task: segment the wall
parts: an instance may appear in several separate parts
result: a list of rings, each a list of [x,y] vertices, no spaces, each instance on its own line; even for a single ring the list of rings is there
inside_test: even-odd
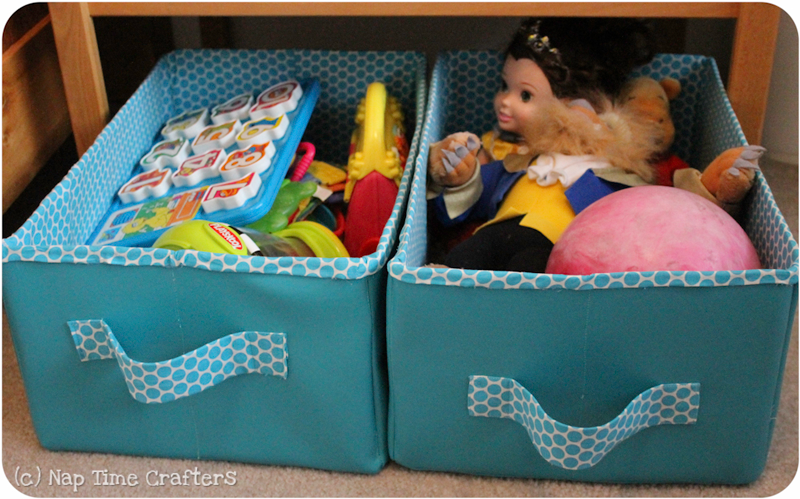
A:
[[[762,145],[767,148],[769,157],[777,161],[798,166],[798,33],[795,23],[789,13],[784,12],[781,17],[778,36],[778,47],[775,54],[775,59],[770,84],[770,92],[766,115]]]

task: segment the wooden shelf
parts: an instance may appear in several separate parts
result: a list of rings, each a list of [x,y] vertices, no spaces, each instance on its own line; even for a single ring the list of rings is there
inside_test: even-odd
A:
[[[59,3],[50,3],[52,23],[59,55],[74,135],[79,154],[85,152],[106,124],[109,110],[92,18],[100,16],[403,16],[453,16],[453,4],[446,2],[330,2],[262,3],[190,2],[183,3],[133,2]],[[760,144],[780,14],[780,9],[772,4],[719,2],[699,3],[575,3],[467,2],[459,4],[458,15],[492,17],[557,16],[705,18],[732,18],[737,20],[727,89],[729,98],[750,144]]]
[[[71,131],[70,118],[65,105],[66,101],[50,17],[46,15],[24,32],[3,53],[2,63],[3,83],[3,102],[2,201],[4,213],[32,181],[37,174],[68,137]],[[19,28],[17,24],[10,22],[6,27]]]
[[[88,4],[91,16],[454,16],[454,5],[448,2],[386,2],[364,3],[359,2],[255,3],[242,2],[224,3],[172,3],[101,2]],[[504,2],[472,3],[459,3],[459,15],[492,17],[505,16],[556,16],[691,17],[738,18],[741,3],[604,3],[582,2],[564,4],[547,2],[539,3]]]

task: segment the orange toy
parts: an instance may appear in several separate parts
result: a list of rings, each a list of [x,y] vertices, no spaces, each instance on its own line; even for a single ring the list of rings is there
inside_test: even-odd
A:
[[[654,164],[656,171],[656,182],[662,185],[673,186],[696,193],[715,203],[732,215],[738,215],[743,200],[755,182],[755,172],[758,168],[758,161],[766,150],[759,146],[744,146],[730,149],[723,152],[712,161],[702,172],[691,168],[684,162],[668,151],[674,139],[675,129],[670,115],[669,104],[680,92],[681,88],[678,81],[670,78],[657,82],[651,78],[641,77],[628,82],[621,93],[619,106],[635,113],[638,117],[660,124],[663,134],[658,139],[663,149],[663,154]]]

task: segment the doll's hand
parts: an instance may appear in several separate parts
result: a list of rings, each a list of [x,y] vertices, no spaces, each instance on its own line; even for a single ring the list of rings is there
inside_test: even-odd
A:
[[[473,175],[478,162],[477,156],[481,146],[479,138],[474,134],[462,132],[450,135],[441,141],[431,145],[429,159],[428,171],[434,182],[442,186],[453,187],[466,183]]]

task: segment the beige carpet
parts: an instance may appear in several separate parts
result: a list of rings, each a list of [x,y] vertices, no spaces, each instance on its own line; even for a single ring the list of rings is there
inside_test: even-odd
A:
[[[33,430],[22,383],[4,313],[3,318],[3,389],[2,460],[7,480],[4,489],[20,491],[29,496],[130,497],[258,497],[279,496],[302,497],[455,497],[464,496],[487,497],[537,496],[578,497],[670,496],[693,497],[768,497],[784,491],[794,480],[798,465],[798,335],[796,319],[790,346],[779,411],[766,469],[759,481],[747,486],[668,486],[600,485],[538,480],[485,478],[443,473],[414,472],[391,462],[379,475],[371,476],[282,467],[248,465],[220,462],[200,462],[91,454],[49,452],[40,447]],[[798,185],[798,170],[796,165],[765,164],[763,170],[797,239]],[[235,472],[235,485],[150,487],[143,479],[153,469],[159,473],[183,473],[196,467],[204,474]],[[38,486],[21,486],[29,476],[36,478],[38,469],[47,475],[51,471],[83,475],[87,482],[75,491],[69,486],[50,485],[45,478]],[[135,486],[94,486],[95,473],[103,470],[119,474],[136,474],[141,481]]]

